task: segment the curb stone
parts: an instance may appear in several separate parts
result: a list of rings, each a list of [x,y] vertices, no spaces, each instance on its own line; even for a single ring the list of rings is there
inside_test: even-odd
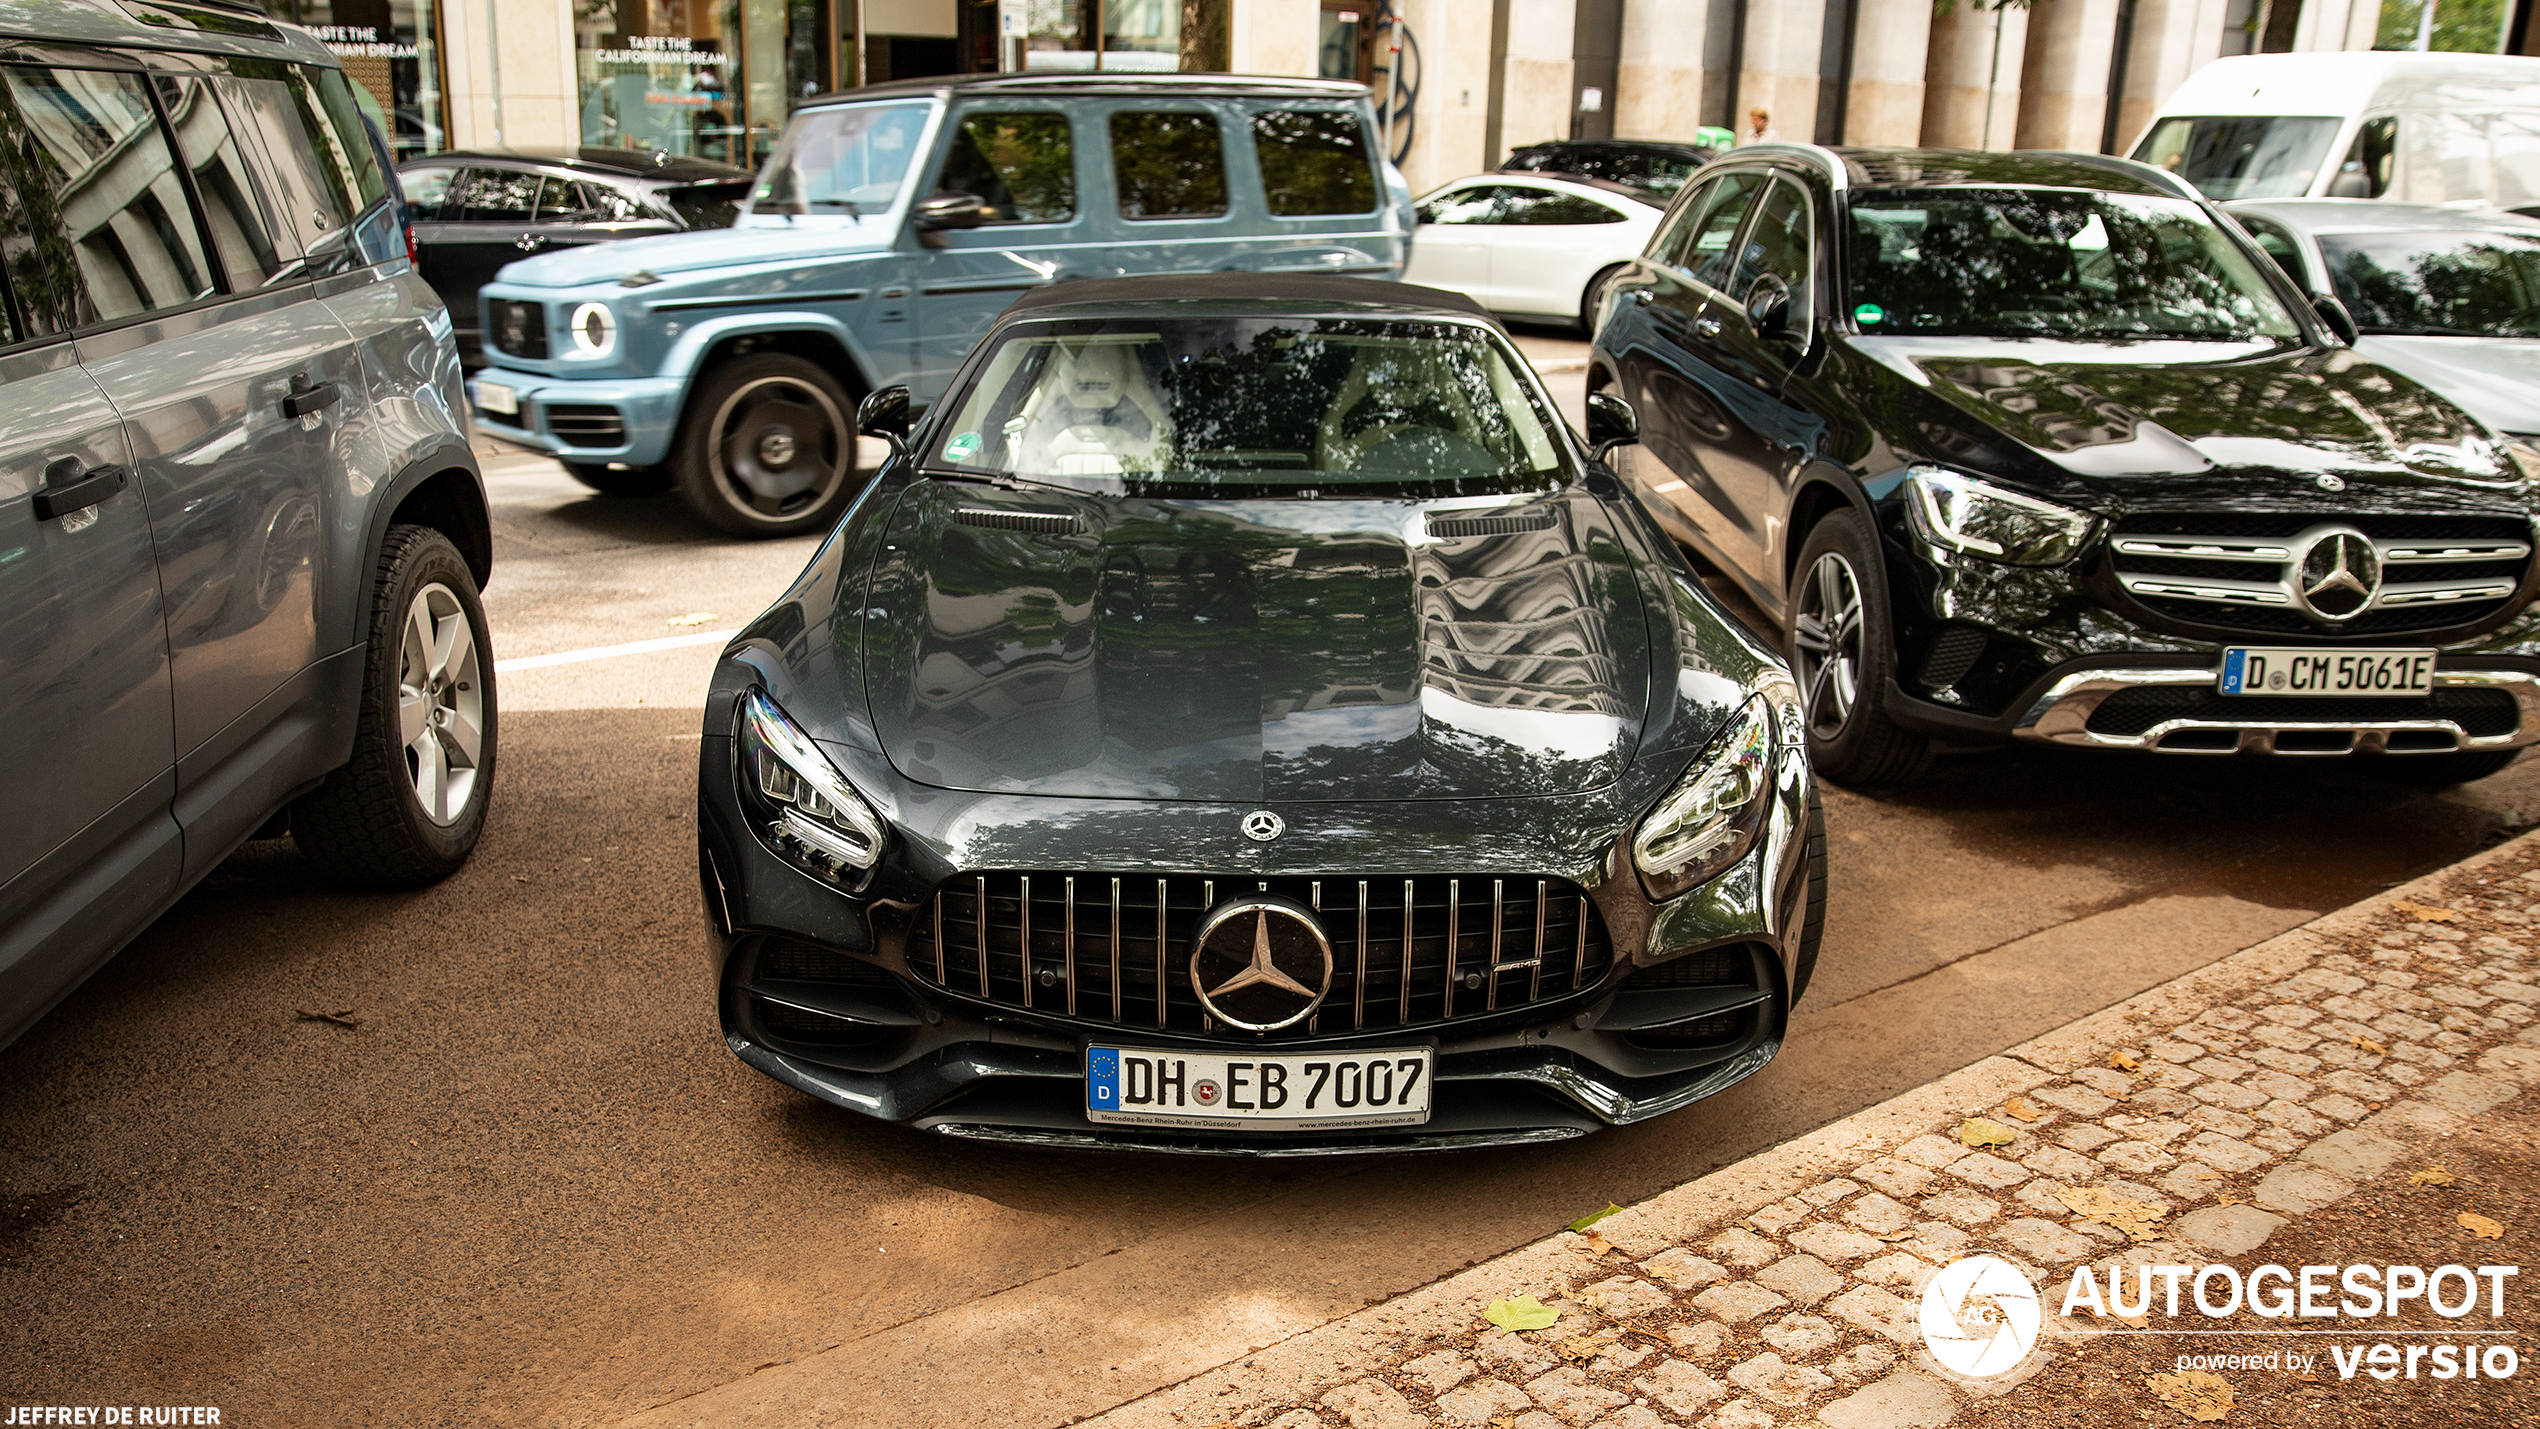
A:
[[[2061,1284],[2076,1263],[2197,1263],[2253,1250],[2294,1218],[2334,1202],[2420,1144],[2540,1082],[2540,964],[2529,923],[2540,918],[2540,831],[2321,918],[1598,1222],[1609,1253],[1567,1230],[1080,1422],[1109,1429],[1444,1429],[1467,1425],[1522,1429],[1774,1429],[1938,1429],[1974,1399],[2005,1393],[2052,1359],[2067,1328],[2050,1312],[2037,1350],[2013,1372],[1978,1385],[1952,1377],[1920,1352],[1915,1296],[1937,1267],[1976,1251],[2008,1259],[2042,1286]],[[2074,1214],[2054,1193],[2084,1186],[2160,1207],[2164,1221],[2142,1240]],[[1562,1316],[1549,1330],[1502,1336],[1479,1318],[1488,1300],[1533,1292]],[[1959,1120],[1977,1113],[2011,1126],[2014,1144],[1974,1150],[1953,1139]],[[2453,923],[2413,921],[2394,901],[2458,908]],[[2039,1116],[2024,1123],[2003,1109],[2017,1095]]]

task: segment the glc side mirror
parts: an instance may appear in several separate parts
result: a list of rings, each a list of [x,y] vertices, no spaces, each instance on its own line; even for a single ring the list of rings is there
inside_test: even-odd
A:
[[[907,385],[893,385],[876,390],[863,399],[857,409],[857,425],[859,433],[887,440],[895,454],[906,455],[907,438],[911,429],[911,393]]]
[[[912,212],[911,225],[918,232],[920,243],[930,247],[944,247],[943,233],[953,230],[976,228],[989,220],[991,211],[979,195],[959,192],[941,192],[920,201]]]
[[[1624,399],[1609,392],[1590,392],[1586,399],[1586,426],[1593,457],[1600,462],[1616,447],[1637,443],[1639,426],[1635,409]]]

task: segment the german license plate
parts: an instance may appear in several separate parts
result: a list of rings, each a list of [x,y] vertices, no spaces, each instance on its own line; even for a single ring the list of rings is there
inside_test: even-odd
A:
[[[1092,1122],[1133,1126],[1221,1128],[1239,1126],[1271,1130],[1302,1131],[1425,1124],[1430,1115],[1432,1051],[1426,1048],[1335,1053],[1214,1053],[1094,1045],[1087,1049],[1087,1114]]]
[[[469,384],[470,397],[476,408],[488,412],[515,416],[519,410],[516,390],[508,386],[486,381],[476,381]]]
[[[2229,695],[2360,696],[2424,697],[2431,693],[2436,651],[2428,649],[2346,649],[2231,647],[2224,652],[2218,692]]]

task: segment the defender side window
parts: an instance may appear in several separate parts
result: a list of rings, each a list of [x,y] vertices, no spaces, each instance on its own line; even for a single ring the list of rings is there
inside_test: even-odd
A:
[[[31,328],[50,332],[179,306],[212,295],[217,286],[175,161],[140,74],[46,66],[0,65],[0,84],[8,93],[8,175],[22,197],[32,245],[9,256],[12,284],[21,294]]]
[[[1228,191],[1218,119],[1213,112],[1119,111],[1110,116],[1109,130],[1120,215],[1132,220],[1219,218],[1228,212]]]
[[[940,193],[976,194],[990,210],[989,224],[1066,222],[1075,216],[1076,189],[1069,121],[1065,115],[1048,112],[973,112],[961,119],[935,190]]]
[[[272,62],[237,59],[229,62],[232,73],[215,77],[214,87],[249,152],[257,159],[281,232],[296,246],[310,274],[323,276],[368,259],[354,252],[349,224],[362,208],[330,144],[322,150],[316,133],[322,128],[306,78],[295,67]]]
[[[1334,110],[1267,110],[1252,115],[1251,129],[1269,212],[1275,217],[1294,217],[1364,214],[1377,208],[1377,190],[1361,124],[1356,114]]]
[[[206,225],[233,291],[251,291],[269,285],[292,265],[278,247],[269,220],[258,198],[254,178],[206,81],[196,76],[154,76],[164,111],[175,134],[183,161],[192,174]],[[436,170],[445,186],[452,170]]]

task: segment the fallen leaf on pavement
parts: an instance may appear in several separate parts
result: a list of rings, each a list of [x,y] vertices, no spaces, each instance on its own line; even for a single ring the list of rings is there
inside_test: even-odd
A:
[[[704,612],[700,611],[669,618],[667,624],[674,627],[690,627],[706,625],[716,620],[718,616],[713,612]]]
[[[2457,1218],[2458,1224],[2469,1230],[2477,1237],[2483,1239],[2501,1239],[2505,1228],[2501,1223],[2488,1217],[2470,1212],[2461,1212]]]
[[[330,1023],[357,1030],[362,1026],[362,1021],[351,1016],[354,1010],[349,1008],[336,1012],[311,1011],[304,1009],[295,1009],[298,1020]]]
[[[2060,1188],[2054,1192],[2056,1198],[2081,1219],[2099,1222],[2121,1231],[2136,1241],[2150,1240],[2157,1234],[2159,1221],[2168,1215],[2167,1209],[2149,1203],[2120,1196],[2099,1188]]]
[[[2140,1062],[2124,1050],[2118,1050],[2111,1053],[2108,1059],[2111,1066],[2131,1074],[2142,1071]]]
[[[2208,1422],[2225,1419],[2235,1398],[2230,1383],[2218,1374],[2191,1370],[2174,1374],[2147,1376],[2144,1382],[2162,1402],[2193,1421]]]
[[[1582,1239],[1592,1257],[1600,1257],[1612,1251],[1615,1247],[1602,1234],[1591,1230],[1582,1234]]]
[[[2358,1035],[2352,1039],[2353,1045],[2358,1049],[2377,1055],[2387,1055],[2389,1049],[2375,1040]]]
[[[1883,1242],[1892,1243],[1899,1243],[1913,1240],[1919,1232],[1910,1228],[1878,1234],[1874,1238]]]
[[[2036,1122],[2044,1114],[2035,1108],[2022,1097],[2013,1096],[2005,1104],[2004,1110],[2007,1114],[2023,1122]]]
[[[1567,1224],[1566,1229],[1575,1232],[1584,1232],[1598,1222],[1620,1211],[1619,1205],[1610,1202],[1603,1210],[1591,1213]]]
[[[2457,1184],[2457,1178],[2441,1165],[2434,1165],[2410,1173],[2408,1179],[2411,1185],[2441,1187],[2449,1187]]]
[[[1958,1138],[1962,1144],[1970,1147],[2009,1146],[2016,1140],[2016,1134],[2009,1128],[1982,1117],[1970,1117],[1963,1121],[1958,1133]]]
[[[1542,1304],[1533,1294],[1526,1294],[1509,1299],[1501,1299],[1490,1302],[1483,1312],[1483,1318],[1507,1333],[1547,1328],[1558,1322],[1558,1313]]]
[[[2424,905],[2402,900],[2394,900],[2392,905],[2395,910],[2412,916],[2420,921],[2444,923],[2458,921],[2461,915],[2454,909]]]

